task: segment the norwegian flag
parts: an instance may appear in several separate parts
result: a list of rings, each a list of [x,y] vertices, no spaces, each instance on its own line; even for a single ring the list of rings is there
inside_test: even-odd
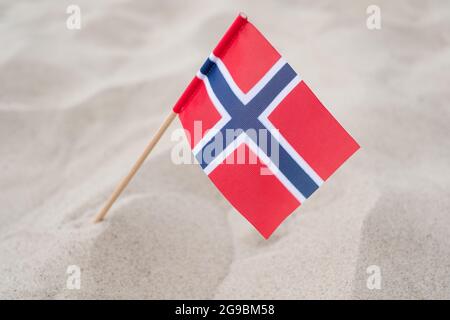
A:
[[[194,156],[210,179],[228,200],[265,238],[269,237],[285,218],[310,196],[339,166],[360,147],[320,102],[301,78],[264,37],[244,16],[239,15],[225,34],[174,107],[188,136]]]

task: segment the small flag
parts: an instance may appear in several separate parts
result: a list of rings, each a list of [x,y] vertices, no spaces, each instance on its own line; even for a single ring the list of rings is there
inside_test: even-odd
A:
[[[320,102],[302,79],[246,17],[239,15],[230,27],[175,105],[173,111],[177,113],[186,133],[194,155],[203,170],[225,197],[265,238],[269,238],[282,221],[309,197],[347,159],[360,147]]]

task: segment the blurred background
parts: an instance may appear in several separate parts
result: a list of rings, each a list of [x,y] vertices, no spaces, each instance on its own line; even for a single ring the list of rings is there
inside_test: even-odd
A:
[[[450,3],[446,1],[158,1],[1,1],[0,13],[0,298],[194,298],[251,299],[255,298],[408,299],[450,298],[450,123],[450,73]],[[171,162],[171,132],[181,126],[174,123],[102,225],[89,223],[121,177],[126,173],[184,89],[239,11],[243,11],[302,77],[328,109],[363,147],[274,233],[266,242],[223,198],[196,165],[176,165]],[[71,264],[79,267],[82,287],[74,289],[67,285]]]

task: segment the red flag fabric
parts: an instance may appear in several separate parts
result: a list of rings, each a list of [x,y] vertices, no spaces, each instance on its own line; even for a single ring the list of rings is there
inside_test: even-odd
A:
[[[231,204],[267,239],[283,220],[307,199],[340,166],[360,147],[316,97],[303,80],[246,17],[239,15],[230,27],[175,105],[173,110],[178,113],[195,157],[203,170]]]

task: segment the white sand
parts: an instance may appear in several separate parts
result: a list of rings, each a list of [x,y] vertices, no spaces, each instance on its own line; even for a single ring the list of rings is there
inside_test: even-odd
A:
[[[250,1],[221,4],[206,1],[187,6],[165,1],[39,1],[19,2],[11,0],[0,3],[0,298],[405,298],[450,298],[450,90],[450,4],[446,1],[377,1],[382,10],[382,30],[370,31],[365,27],[366,8],[373,1],[301,1],[282,4]],[[90,220],[128,169],[219,38],[240,10],[245,11],[307,82],[322,101],[363,147],[336,174],[279,228],[269,241],[265,241],[220,195],[200,169],[195,165],[175,166],[170,160],[170,133],[180,125],[173,125],[102,225],[91,225]],[[66,5],[77,2],[82,7],[82,30],[66,30]],[[382,270],[382,290],[366,289],[366,267],[377,264]],[[66,267],[76,265],[81,266],[81,290],[66,289]]]

